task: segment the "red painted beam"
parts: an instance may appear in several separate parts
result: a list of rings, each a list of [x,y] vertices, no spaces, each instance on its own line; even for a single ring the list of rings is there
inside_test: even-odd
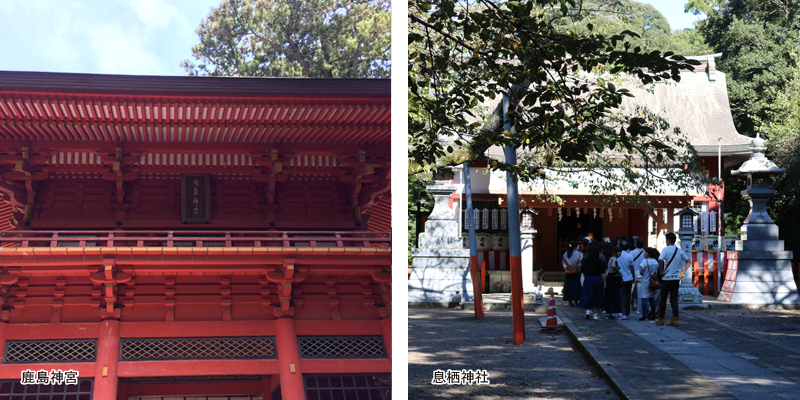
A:
[[[127,384],[127,396],[155,396],[162,397],[167,393],[171,396],[213,396],[230,395],[234,396],[241,395],[262,395],[263,391],[263,383],[260,381],[239,381],[197,382],[139,383]]]
[[[279,373],[278,360],[182,360],[178,361],[119,361],[118,372],[120,378],[143,377],[178,376],[230,375],[270,375]]]
[[[29,324],[8,324],[6,335],[6,340],[30,340],[53,339],[74,339],[97,338],[100,334],[100,325],[98,321],[94,323],[67,323],[51,324],[47,323]]]
[[[328,145],[310,143],[305,145],[285,143],[211,143],[137,142],[103,141],[91,140],[81,141],[8,139],[3,141],[2,149],[29,147],[36,153],[46,150],[58,150],[64,152],[91,152],[106,149],[123,148],[123,154],[129,154],[134,151],[153,153],[164,153],[185,152],[192,154],[223,154],[240,155],[247,152],[252,153],[261,151],[268,154],[271,149],[277,149],[280,154],[288,153],[329,155],[333,153],[355,153],[360,150],[366,150],[367,162],[384,158],[389,159],[391,154],[384,145],[348,143],[332,143]]]
[[[338,360],[324,359],[305,359],[301,360],[303,373],[307,374],[356,373],[389,373],[392,371],[390,359],[344,359]]]
[[[158,266],[157,271],[165,268],[182,269],[211,269],[220,270],[220,266],[229,266],[282,265],[286,256],[295,257],[297,265],[341,265],[345,262],[350,265],[358,266],[371,265],[391,265],[391,248],[364,248],[364,252],[357,249],[339,249],[287,248],[223,248],[231,250],[217,253],[206,248],[51,248],[0,248],[0,265],[29,266],[76,266],[102,265],[102,258],[115,257],[117,264],[123,266]]]
[[[260,214],[254,219],[239,219],[215,220],[205,225],[208,229],[220,230],[243,229],[319,229],[364,231],[368,227],[364,223],[359,227],[351,220],[327,220],[323,217],[303,219],[281,220],[270,221],[261,219]],[[117,228],[115,219],[107,220],[33,220],[28,228],[32,230],[57,230],[84,229],[96,229],[100,228],[111,229]],[[129,220],[123,220],[123,229],[159,229],[170,230],[175,229],[178,224],[173,220],[156,219],[140,220]],[[270,222],[274,222],[274,226],[270,226]]]
[[[366,321],[327,321],[305,320],[295,320],[296,332],[298,336],[345,335],[383,335],[380,320]]]
[[[0,364],[0,379],[13,379],[19,381],[21,378],[21,373],[27,369],[37,371],[40,369],[48,371],[55,370],[60,370],[65,371],[71,369],[78,372],[78,377],[94,377],[95,371],[95,362],[87,362],[85,363],[49,363],[27,364]]]
[[[124,338],[191,337],[216,337],[239,336],[275,336],[275,330],[274,321],[228,321],[224,322],[218,321],[175,321],[173,322],[121,322],[120,336]],[[325,324],[325,321],[313,321],[317,323]]]

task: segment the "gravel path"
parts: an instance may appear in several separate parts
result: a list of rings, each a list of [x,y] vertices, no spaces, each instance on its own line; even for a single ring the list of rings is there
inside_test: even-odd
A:
[[[525,317],[527,337],[524,344],[519,346],[513,345],[512,324],[512,314],[508,311],[487,311],[483,320],[475,320],[474,311],[446,309],[409,309],[409,352],[408,357],[409,399],[425,399],[436,398],[488,400],[514,398],[573,399],[620,399],[608,384],[574,347],[566,333],[554,334],[540,334],[538,318],[546,314],[546,306],[534,312],[526,312]],[[435,369],[448,370],[488,370],[490,385],[432,385],[431,380]]]
[[[729,309],[709,308],[711,309],[687,310],[689,313],[714,320],[773,344],[800,351],[800,310],[794,309],[790,310],[774,309]]]

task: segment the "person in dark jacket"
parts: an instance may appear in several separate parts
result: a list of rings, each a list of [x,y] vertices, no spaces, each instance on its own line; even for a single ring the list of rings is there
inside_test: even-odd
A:
[[[601,260],[600,243],[592,242],[588,247],[588,251],[586,257],[581,261],[580,268],[585,278],[579,303],[579,306],[586,309],[586,319],[599,319],[599,311],[603,306],[605,282],[605,274],[606,268],[604,260]]]

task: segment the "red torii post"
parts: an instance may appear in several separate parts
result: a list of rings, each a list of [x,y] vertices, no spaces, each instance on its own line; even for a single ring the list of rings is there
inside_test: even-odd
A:
[[[512,284],[511,291],[514,344],[519,345],[523,344],[525,339],[524,316],[524,303],[522,292],[521,249],[519,214],[519,204],[517,183],[510,172],[506,172],[507,188],[510,268]],[[503,106],[504,130],[508,131],[512,130],[512,124],[509,120],[509,110],[510,100],[509,95],[504,95]],[[506,146],[504,150],[507,164],[516,165],[516,153],[514,148]]]

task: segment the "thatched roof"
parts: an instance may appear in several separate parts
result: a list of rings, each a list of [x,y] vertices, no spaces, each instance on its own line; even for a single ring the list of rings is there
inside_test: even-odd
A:
[[[750,138],[739,134],[733,123],[727,91],[725,74],[716,70],[714,59],[722,54],[718,54],[688,57],[701,61],[701,65],[695,66],[695,70],[681,72],[681,82],[660,82],[652,86],[652,93],[641,87],[626,86],[636,97],[624,99],[623,106],[630,107],[636,104],[645,106],[666,119],[672,127],[680,127],[681,131],[687,135],[689,141],[701,155],[718,155],[718,138],[722,138],[722,155],[749,155]]]
[[[630,111],[637,105],[643,106],[667,120],[672,128],[678,127],[701,156],[716,156],[718,152],[718,138],[722,138],[721,152],[726,158],[725,167],[740,163],[749,158],[751,138],[739,134],[734,126],[727,91],[725,74],[716,70],[714,59],[722,54],[716,54],[687,57],[702,62],[692,71],[682,71],[680,83],[673,81],[656,83],[645,87],[632,81],[619,81],[620,85],[630,90],[634,97],[623,98],[623,107]],[[488,157],[500,160],[505,160],[502,148],[494,146],[487,150]],[[498,96],[482,106],[492,111],[501,102],[502,96]]]

